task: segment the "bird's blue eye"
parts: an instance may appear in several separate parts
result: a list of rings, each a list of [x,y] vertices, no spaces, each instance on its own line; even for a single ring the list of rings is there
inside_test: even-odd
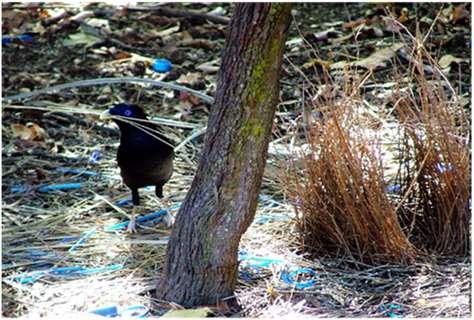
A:
[[[124,115],[127,116],[131,116],[132,115],[132,111],[127,109],[127,110],[124,111]]]

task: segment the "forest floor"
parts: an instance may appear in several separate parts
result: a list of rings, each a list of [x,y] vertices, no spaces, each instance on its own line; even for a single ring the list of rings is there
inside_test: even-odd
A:
[[[126,101],[141,105],[178,147],[173,177],[163,190],[171,204],[170,211],[175,214],[192,181],[211,104],[190,94],[136,82],[89,84],[20,99],[4,98],[61,84],[93,79],[137,77],[176,83],[212,97],[215,93],[217,72],[225,38],[226,23],[232,12],[233,4],[168,4],[151,7],[152,3],[126,8],[97,4],[83,6],[3,3],[2,35],[25,35],[15,39],[2,38],[2,246],[2,316],[7,317],[65,316],[116,304],[122,316],[133,312],[131,306],[142,305],[152,317],[181,307],[154,299],[155,282],[163,265],[169,229],[151,221],[133,236],[114,226],[124,221],[131,210],[129,189],[122,184],[115,159],[119,133],[117,127],[99,120],[99,114],[115,103]],[[471,257],[446,257],[417,262],[407,266],[389,264],[373,266],[343,258],[321,257],[313,260],[299,250],[293,222],[294,209],[282,190],[278,165],[282,158],[279,142],[301,115],[301,101],[306,91],[315,96],[325,72],[338,82],[336,63],[343,66],[355,61],[363,68],[370,68],[377,83],[393,84],[386,69],[401,68],[409,57],[397,44],[401,42],[398,34],[407,30],[415,33],[417,20],[422,34],[427,35],[424,45],[439,62],[448,79],[470,109],[471,53],[470,7],[435,4],[390,7],[391,14],[400,24],[390,22],[389,13],[374,4],[306,4],[295,5],[283,68],[282,87],[272,143],[255,221],[244,236],[240,250],[241,268],[236,293],[243,310],[231,316],[261,317],[290,316],[349,317],[471,317]],[[161,207],[152,190],[143,189],[140,213],[149,214]],[[173,64],[170,72],[156,72],[150,67],[157,58],[166,58]],[[225,305],[211,308],[215,315],[230,315]],[[211,13],[212,17],[203,17],[202,13]]]

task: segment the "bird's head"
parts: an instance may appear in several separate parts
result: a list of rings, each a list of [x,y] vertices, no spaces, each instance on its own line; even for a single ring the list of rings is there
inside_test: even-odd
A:
[[[119,120],[119,118],[117,117],[135,118],[142,119],[147,119],[147,117],[144,111],[139,107],[138,106],[124,103],[120,103],[120,104],[115,105],[111,108],[105,112],[101,114],[101,119],[107,119],[111,118],[115,121]],[[117,116],[115,119],[114,116]]]

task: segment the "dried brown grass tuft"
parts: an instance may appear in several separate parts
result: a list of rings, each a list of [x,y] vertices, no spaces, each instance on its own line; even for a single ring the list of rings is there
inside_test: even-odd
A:
[[[297,214],[296,223],[300,239],[306,251],[320,255],[345,255],[357,260],[372,262],[386,261],[405,263],[414,260],[416,251],[404,234],[397,218],[395,207],[385,192],[386,186],[381,159],[380,141],[375,130],[370,127],[381,125],[363,113],[360,101],[353,94],[344,96],[340,101],[331,105],[332,111],[326,114],[324,118],[313,122],[307,131],[306,140],[310,147],[306,153],[299,156],[285,176],[286,190],[294,202]],[[298,169],[297,161],[302,163]]]
[[[418,51],[413,60],[412,77],[416,89],[407,92],[402,98],[396,109],[404,130],[405,158],[409,157],[414,160],[414,165],[406,168],[406,199],[413,199],[409,202],[415,203],[414,210],[403,210],[403,221],[410,226],[414,243],[428,252],[443,255],[458,255],[465,256],[469,255],[470,191],[470,173],[469,122],[459,98],[450,85],[442,76],[434,61],[422,51]],[[417,68],[423,60],[431,60],[433,70],[435,70],[435,80],[428,80],[418,72]],[[443,88],[443,83],[448,89]]]
[[[308,147],[291,160],[283,173],[283,187],[295,205],[298,236],[304,250],[315,255],[348,256],[359,261],[407,263],[412,261],[421,253],[434,254],[444,256],[458,255],[465,256],[469,255],[470,195],[470,174],[469,121],[460,99],[446,78],[437,67],[436,61],[413,39],[415,49],[409,54],[408,77],[401,77],[394,67],[393,78],[398,80],[388,94],[393,109],[372,111],[366,107],[370,105],[358,91],[372,75],[367,73],[360,82],[354,77],[339,86],[329,82],[320,86],[322,93],[312,99],[312,110],[303,110],[304,128],[304,142]],[[399,197],[387,196],[388,181],[392,178],[383,173],[386,166],[398,167],[397,180],[401,191]],[[384,154],[389,150],[382,142],[381,136],[393,127],[399,133],[391,140],[400,154],[391,157],[389,165]],[[431,76],[426,70],[432,70]]]

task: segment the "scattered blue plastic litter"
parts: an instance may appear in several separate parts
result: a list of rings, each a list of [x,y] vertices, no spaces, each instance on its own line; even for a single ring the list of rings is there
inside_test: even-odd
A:
[[[17,185],[15,186],[14,186],[10,188],[10,192],[15,193],[25,193],[29,191],[29,188],[25,186]]]
[[[27,249],[26,252],[26,257],[34,261],[39,260],[49,260],[56,261],[64,258],[62,256],[53,252],[49,252],[41,250],[35,249]]]
[[[53,184],[48,185],[44,185],[37,187],[37,191],[48,193],[46,192],[61,191],[65,191],[70,190],[77,189],[82,187],[82,184],[78,182],[74,182],[76,183]],[[13,193],[25,193],[30,191],[34,189],[36,187],[31,187],[25,186],[18,185],[11,187],[10,190]]]
[[[81,238],[77,236],[65,236],[61,241],[61,243],[66,243],[76,240]]]
[[[283,214],[260,214],[254,219],[254,223],[258,224],[262,224],[275,221],[287,221],[291,218],[287,215]]]
[[[148,308],[142,305],[136,305],[134,306],[130,306],[125,308],[121,310],[120,315],[121,316],[125,318],[129,317],[140,318],[145,318],[149,312]]]
[[[156,72],[163,73],[170,71],[172,69],[172,65],[170,61],[166,59],[155,59],[152,65],[152,69]]]
[[[119,315],[118,310],[116,305],[112,305],[114,306],[108,306],[95,309],[87,311],[90,313],[96,314],[105,317],[116,317]]]
[[[312,287],[316,284],[316,279],[315,279],[317,275],[316,271],[310,268],[299,268],[291,272],[285,271],[282,272],[280,277],[282,281],[288,284],[293,285],[298,289],[303,289],[307,288]],[[313,279],[301,281],[297,281],[296,279],[298,275],[310,275]]]
[[[133,204],[132,199],[128,198],[125,199],[121,199],[115,202],[116,204],[117,205],[121,207],[124,206]]]
[[[167,214],[167,210],[159,210],[161,211],[151,213],[147,215],[138,217],[136,219],[136,223],[138,224],[142,224],[146,222],[152,222],[157,223],[163,216]],[[125,221],[123,222],[117,223],[109,226],[105,228],[106,233],[107,232],[111,232],[120,230],[124,229],[128,226],[129,222],[130,221]],[[160,219],[156,221],[153,221],[157,219]]]
[[[442,173],[446,171],[452,171],[454,167],[452,164],[448,164],[446,167],[446,165],[442,163],[438,163],[437,165],[436,163],[436,168],[438,172]]]
[[[40,192],[44,192],[61,191],[72,190],[77,189],[82,187],[82,183],[76,182],[78,183],[53,184],[42,186],[38,188],[39,193]]]
[[[262,202],[267,204],[267,207],[275,207],[279,205],[279,203],[273,199],[273,198],[269,196],[264,194],[260,194],[259,196],[259,200]]]
[[[32,36],[27,34],[22,34],[24,35],[14,35],[16,36],[7,35],[2,37],[2,45],[7,45],[14,41],[19,42],[28,43],[33,41],[33,37]]]
[[[261,257],[250,255],[245,252],[240,251],[242,252],[239,252],[239,260],[242,261],[246,261],[249,267],[257,269],[263,267],[268,267],[272,265],[273,264],[277,265],[283,263],[285,259],[277,258]]]
[[[98,150],[94,150],[90,156],[88,162],[92,164],[96,164],[101,160],[102,156],[100,151]]]
[[[96,233],[96,229],[95,228],[93,229],[88,231],[83,233],[83,234],[76,243],[72,245],[68,251],[68,252],[72,253],[72,252],[76,251],[76,249],[84,244],[90,237]]]
[[[379,307],[379,311],[385,315],[389,316],[391,318],[402,318],[403,316],[404,311],[400,305],[396,304],[389,304],[388,306],[384,305],[382,305]]]
[[[15,276],[7,277],[7,279],[24,284],[31,284],[35,282],[41,278],[45,276],[51,276],[61,278],[66,278],[75,277],[94,274],[107,272],[111,272],[123,269],[123,264],[114,264],[109,266],[94,268],[87,268],[79,266],[65,267],[58,267],[50,268],[45,270],[41,270],[29,272]]]
[[[100,175],[100,173],[83,169],[71,168],[58,168],[55,170],[64,174],[73,174],[86,176],[91,177]]]
[[[253,279],[252,275],[248,272],[244,270],[239,270],[239,277],[243,280],[248,282],[253,280]]]
[[[395,185],[390,185],[386,187],[386,192],[391,193],[399,193],[401,190],[401,186],[397,184],[393,184]]]
[[[136,305],[123,308],[119,311],[116,305],[108,306],[91,310],[88,312],[95,314],[105,317],[109,317],[108,318],[121,316],[122,317],[145,318],[149,312],[149,309],[143,305]]]

